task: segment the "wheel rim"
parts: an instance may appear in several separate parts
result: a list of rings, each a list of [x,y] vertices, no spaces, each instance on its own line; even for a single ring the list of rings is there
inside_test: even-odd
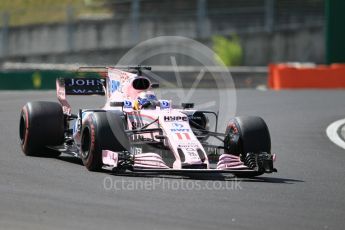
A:
[[[227,153],[239,156],[242,151],[241,145],[241,141],[240,132],[238,127],[235,122],[230,122],[230,123],[227,128],[226,133],[227,134],[224,140],[224,145],[229,151]]]
[[[24,144],[25,140],[26,132],[27,131],[26,128],[25,122],[26,123],[24,115],[22,115],[20,119],[19,135],[20,137],[21,144]]]
[[[84,159],[86,159],[89,155],[90,148],[91,144],[91,140],[90,133],[88,129],[85,129],[83,133],[81,143],[82,141],[81,146],[81,154]]]

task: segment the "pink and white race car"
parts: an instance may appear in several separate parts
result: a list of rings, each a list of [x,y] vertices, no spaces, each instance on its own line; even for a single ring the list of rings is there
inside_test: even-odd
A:
[[[131,171],[135,172],[188,173],[196,172],[229,173],[242,177],[250,177],[277,171],[273,166],[275,155],[271,153],[270,135],[266,123],[259,117],[235,117],[229,120],[225,133],[218,133],[216,127],[214,131],[208,129],[209,116],[214,116],[217,124],[218,120],[218,114],[211,111],[200,111],[193,109],[193,103],[186,103],[179,106],[173,105],[172,101],[162,99],[158,100],[152,90],[157,87],[144,72],[151,71],[150,67],[137,66],[124,68],[106,67],[94,70],[102,74],[102,78],[60,78],[56,80],[57,97],[60,103],[43,101],[29,102],[21,109],[19,133],[22,149],[25,155],[32,156],[58,156],[62,153],[68,154],[81,158],[87,169],[93,171],[110,168],[116,172]],[[81,109],[74,115],[66,98],[67,95],[105,95],[106,101],[104,106],[99,109]],[[210,144],[208,141],[211,137],[219,140],[219,145]],[[83,71],[92,71],[87,68]]]

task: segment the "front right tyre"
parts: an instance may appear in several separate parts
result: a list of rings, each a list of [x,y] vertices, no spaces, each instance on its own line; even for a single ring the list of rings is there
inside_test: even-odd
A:
[[[103,165],[102,158],[102,150],[108,150],[118,152],[129,150],[129,141],[127,136],[125,132],[125,128],[124,119],[121,113],[117,111],[99,111],[90,113],[83,121],[81,134],[81,141],[80,156],[82,160],[85,167],[90,171],[100,171]]]

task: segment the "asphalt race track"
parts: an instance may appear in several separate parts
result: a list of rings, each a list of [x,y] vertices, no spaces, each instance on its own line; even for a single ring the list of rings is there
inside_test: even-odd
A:
[[[325,133],[327,126],[334,121],[345,117],[345,91],[272,91],[238,90],[237,95],[238,106],[237,114],[262,116],[270,128],[272,140],[272,151],[278,154],[276,166],[279,173],[239,181],[231,178],[209,177],[196,178],[135,176],[88,172],[79,161],[65,155],[57,159],[49,158],[25,157],[21,151],[18,139],[18,125],[20,108],[29,100],[56,100],[53,92],[0,92],[0,99],[0,229],[149,229],[297,229],[342,229],[345,223],[345,151],[329,141]],[[92,96],[88,102],[92,104],[97,100]]]

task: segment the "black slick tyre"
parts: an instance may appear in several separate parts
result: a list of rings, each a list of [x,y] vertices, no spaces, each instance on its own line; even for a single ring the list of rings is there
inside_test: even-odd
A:
[[[82,126],[81,137],[81,141],[80,156],[86,168],[90,171],[100,171],[103,165],[102,160],[102,150],[109,150],[117,152],[125,151],[129,149],[129,143],[128,138],[124,130],[124,120],[121,113],[114,111],[99,111],[90,113],[83,122]]]
[[[27,103],[21,110],[19,126],[19,135],[21,147],[24,154],[28,156],[38,156],[55,157],[61,154],[60,152],[47,148],[47,146],[57,146],[62,144],[64,140],[64,117],[61,105],[55,102],[39,101]]]

